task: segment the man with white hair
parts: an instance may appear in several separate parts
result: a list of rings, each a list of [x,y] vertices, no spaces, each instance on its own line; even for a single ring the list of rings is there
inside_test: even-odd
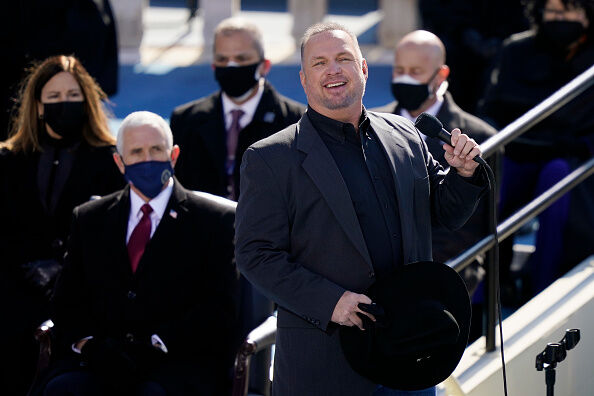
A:
[[[227,207],[186,190],[172,175],[180,149],[174,145],[170,127],[160,116],[149,112],[135,112],[126,117],[118,132],[115,162],[129,184],[123,190],[75,208],[70,240],[64,269],[55,289],[53,300],[53,316],[60,345],[61,366],[77,368],[56,373],[45,389],[45,395],[133,394],[152,395],[221,394],[225,392],[237,344],[236,323],[236,288],[237,274],[233,262],[233,212]]]

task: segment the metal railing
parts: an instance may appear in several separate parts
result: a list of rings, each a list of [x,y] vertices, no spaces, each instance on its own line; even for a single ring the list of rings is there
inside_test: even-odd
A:
[[[501,148],[537,124],[582,93],[594,84],[594,64],[539,104],[486,141],[481,146],[484,159],[494,155],[497,162]],[[450,260],[446,263],[459,272],[472,262],[477,256],[486,252],[486,258],[485,301],[487,321],[486,326],[486,350],[490,352],[495,350],[497,287],[497,282],[499,278],[499,268],[494,256],[495,235],[489,235],[481,240],[454,259]],[[543,211],[563,195],[594,173],[594,157],[579,167],[559,182],[504,221],[497,228],[497,238],[499,242],[504,240]],[[489,194],[489,208],[495,207],[494,199],[496,194]],[[494,223],[493,209],[491,209],[489,230],[493,229]]]

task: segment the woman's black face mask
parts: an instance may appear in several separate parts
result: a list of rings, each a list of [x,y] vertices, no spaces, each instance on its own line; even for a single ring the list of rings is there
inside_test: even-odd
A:
[[[84,125],[87,120],[87,116],[84,101],[63,101],[65,102],[43,103],[44,110],[43,119],[51,128],[54,132],[62,137],[66,141],[74,141],[81,138]]]

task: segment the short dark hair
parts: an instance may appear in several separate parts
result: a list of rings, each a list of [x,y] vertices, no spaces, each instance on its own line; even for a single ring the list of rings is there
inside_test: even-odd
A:
[[[304,48],[306,44],[310,39],[313,36],[322,32],[338,30],[346,32],[352,39],[355,45],[360,57],[362,57],[361,51],[359,47],[358,41],[356,35],[346,27],[338,23],[334,22],[321,22],[323,23],[318,23],[311,26],[307,29],[302,37],[300,44],[300,48],[301,62],[303,65]]]
[[[253,45],[261,59],[265,59],[263,37],[261,32],[255,24],[240,17],[231,17],[220,22],[215,29],[214,34],[214,38],[215,44],[217,38],[219,35],[226,36],[237,33],[245,33],[249,34],[253,41]],[[215,46],[213,46],[214,51]]]

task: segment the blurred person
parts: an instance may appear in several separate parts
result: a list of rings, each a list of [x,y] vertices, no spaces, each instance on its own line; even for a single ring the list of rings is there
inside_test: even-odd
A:
[[[531,30],[511,36],[505,43],[497,66],[492,75],[481,112],[499,128],[505,127],[594,64],[594,0],[530,0],[525,3],[533,25]],[[501,194],[501,214],[506,217],[549,188],[594,154],[594,88],[590,88],[542,121],[526,133],[506,146]],[[539,216],[539,227],[536,237],[536,250],[527,262],[528,274],[525,299],[542,290],[566,270],[591,254],[594,243],[590,227],[594,219],[594,181],[590,179],[562,197]],[[511,262],[511,246],[502,257],[505,269]]]
[[[73,208],[96,195],[108,194],[123,186],[124,181],[113,162],[112,155],[115,141],[108,128],[107,118],[102,105],[105,95],[77,58],[69,56],[55,56],[47,59],[32,69],[24,83],[19,102],[18,117],[10,138],[0,144],[0,184],[2,191],[0,198],[0,250],[3,254],[0,281],[2,325],[1,336],[6,343],[6,361],[12,363],[1,371],[3,390],[9,394],[23,394],[34,372],[38,349],[33,338],[33,330],[49,316],[48,297],[55,278],[61,267]]]
[[[448,55],[446,61],[451,70],[449,78],[449,90],[456,99],[457,104],[466,111],[475,115],[479,99],[483,96],[491,69],[504,40],[512,34],[526,30],[529,26],[528,21],[523,12],[522,0],[419,0],[418,4],[422,28],[435,34],[443,41]]]
[[[436,395],[434,386],[414,393],[384,388],[354,370],[344,355],[340,342],[341,328],[363,327],[363,318],[376,319],[359,305],[373,302],[364,292],[374,284],[390,277],[399,268],[414,262],[431,260],[431,222],[438,221],[452,229],[462,226],[472,213],[487,184],[472,158],[480,152],[478,144],[457,129],[453,130],[452,146],[443,146],[450,170],[446,172],[432,157],[418,132],[410,121],[395,115],[367,111],[362,104],[368,73],[367,63],[363,58],[355,35],[339,24],[323,23],[309,27],[301,40],[301,64],[300,79],[308,101],[307,111],[297,123],[251,146],[244,154],[241,172],[243,190],[238,203],[236,221],[236,257],[238,266],[246,278],[279,305],[274,366],[273,394],[288,396],[342,395]],[[403,348],[414,347],[403,341]],[[423,376],[432,376],[430,369]]]
[[[372,110],[400,115],[414,122],[421,113],[426,112],[438,118],[447,130],[459,128],[480,144],[496,133],[495,129],[480,119],[462,110],[455,102],[451,94],[447,91],[450,68],[445,64],[446,56],[445,47],[439,38],[431,32],[418,30],[405,35],[395,48],[391,89],[396,101]],[[487,198],[481,200],[474,214],[462,228],[453,232],[438,224],[432,226],[433,259],[443,263],[455,257],[487,234],[488,217]],[[474,291],[484,272],[478,265],[483,259],[482,257],[464,270],[463,275],[470,293]],[[445,168],[449,166],[444,156],[443,143],[437,139],[428,139],[423,136],[429,150],[433,157]],[[476,326],[479,334],[483,326]],[[480,324],[480,315],[472,316],[478,319]]]
[[[262,35],[256,25],[239,18],[230,18],[221,22],[215,30],[213,70],[221,89],[207,97],[176,107],[171,116],[171,126],[175,141],[183,151],[176,167],[176,173],[180,181],[189,189],[203,191],[237,200],[240,190],[239,171],[242,155],[248,146],[296,122],[304,111],[303,106],[279,94],[265,78],[271,67],[270,60],[265,58]]]
[[[3,109],[0,113],[0,140],[6,140],[10,128],[9,121],[18,106],[15,102],[19,88],[19,84],[25,76],[25,70],[33,64],[54,55],[67,54],[78,58],[91,76],[98,82],[104,92],[109,96],[113,95],[117,92],[118,80],[118,52],[115,21],[109,0],[26,0],[17,2],[9,1],[0,3],[0,13],[3,17],[0,29],[0,39],[4,53],[3,72],[0,76],[0,92]]]
[[[227,393],[236,346],[237,312],[236,290],[237,274],[233,260],[233,209],[188,191],[171,175],[181,149],[175,145],[167,122],[153,112],[133,112],[124,119],[118,132],[115,163],[129,183],[125,188],[103,198],[81,205],[74,209],[73,223],[64,268],[57,282],[52,301],[52,315],[59,344],[55,349],[60,355],[53,378],[48,383],[44,395],[222,395]]]

